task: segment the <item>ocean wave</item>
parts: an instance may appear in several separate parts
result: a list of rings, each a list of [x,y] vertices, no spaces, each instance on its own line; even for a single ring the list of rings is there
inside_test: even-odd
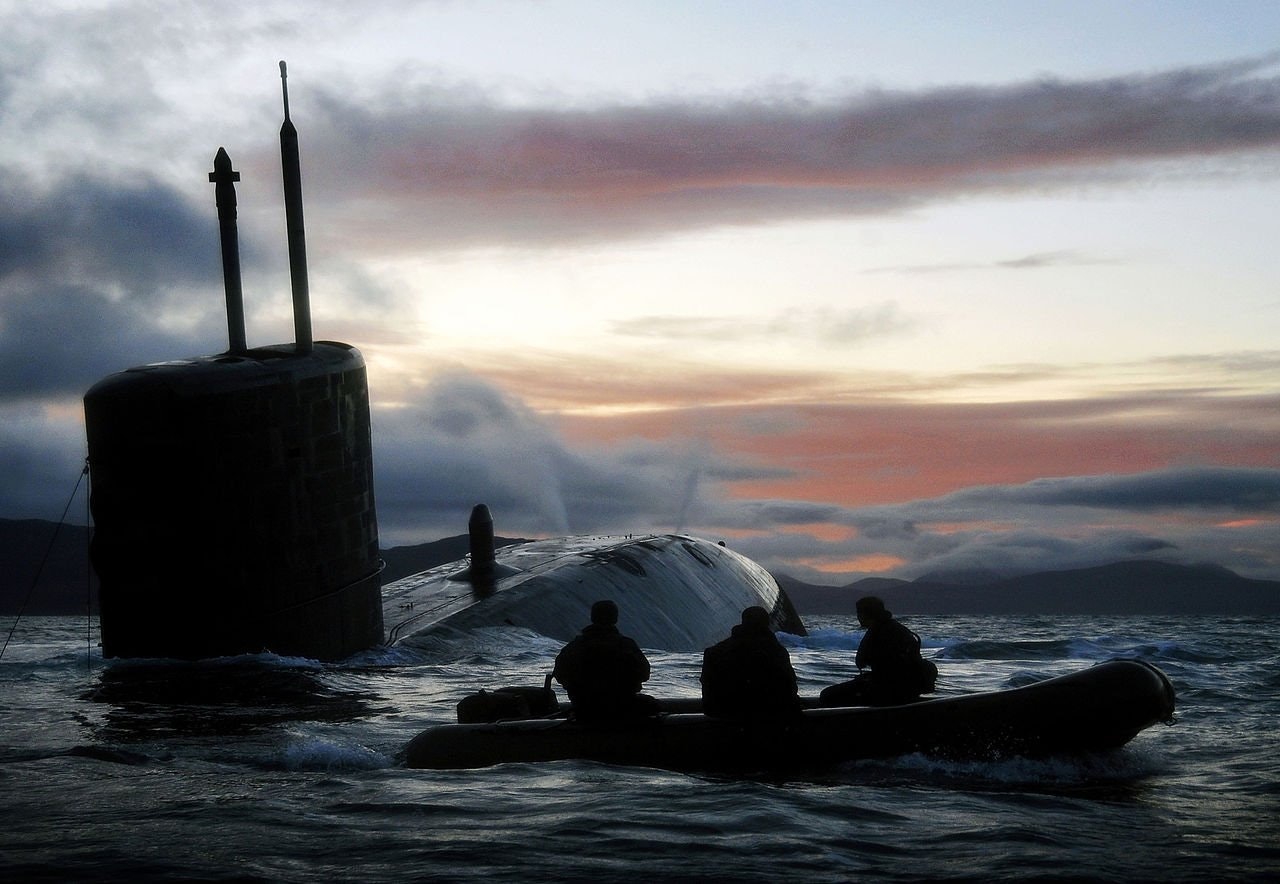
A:
[[[836,628],[816,628],[809,631],[807,636],[799,636],[782,632],[777,633],[778,640],[785,646],[792,649],[817,650],[848,650],[855,651],[864,634],[863,632],[850,632]]]
[[[1086,648],[1075,639],[1058,639],[1040,640],[1003,641],[993,640],[960,640],[942,645],[936,656],[945,660],[998,660],[1003,661],[1033,659],[1044,660],[1078,659]]]
[[[371,770],[391,767],[395,763],[393,759],[382,753],[359,744],[344,744],[314,737],[300,737],[278,751],[267,756],[261,762],[262,766],[292,771],[316,771]]]
[[[511,626],[498,626],[464,630],[445,627],[412,636],[401,644],[411,647],[424,661],[436,663],[464,661],[475,664],[516,659],[539,659],[554,655],[564,645],[564,641],[548,637],[527,628]]]
[[[540,682],[545,670],[530,663],[560,644],[501,630],[427,654],[402,645],[328,665],[263,656],[209,665],[167,662],[112,663],[85,674],[83,625],[59,620],[35,637],[41,646],[61,628],[62,648],[35,647],[0,666],[0,812],[6,821],[4,877],[43,880],[170,880],[209,877],[302,881],[427,879],[487,881],[642,880],[1014,880],[1109,876],[1114,880],[1270,880],[1276,867],[1274,808],[1280,793],[1273,724],[1280,711],[1280,642],[1274,619],[1251,630],[1228,618],[920,618],[910,620],[942,668],[941,690],[947,697],[1086,668],[1095,656],[1145,656],[1166,671],[1178,690],[1177,725],[1148,729],[1119,751],[1076,757],[960,762],[915,755],[842,765],[796,777],[746,778],[685,774],[588,762],[512,764],[472,771],[427,772],[405,768],[398,754],[424,726],[454,721],[457,700],[478,688]],[[784,637],[807,692],[849,676],[860,630],[852,619],[829,618],[807,638]],[[653,653],[655,696],[698,696],[700,653]]]
[[[1158,662],[1165,661],[1173,661],[1189,663],[1214,663],[1226,661],[1234,658],[1222,652],[1205,651],[1173,641],[1158,641],[1156,642],[1141,642],[1133,645],[1126,649],[1127,655]]]
[[[966,761],[947,760],[916,753],[896,758],[851,762],[842,766],[844,773],[857,778],[908,780],[943,788],[1011,787],[1081,790],[1105,790],[1134,783],[1168,768],[1170,762],[1164,753],[1132,746],[1110,752],[1076,756],[1056,756],[1044,758],[1016,757],[996,760]]]

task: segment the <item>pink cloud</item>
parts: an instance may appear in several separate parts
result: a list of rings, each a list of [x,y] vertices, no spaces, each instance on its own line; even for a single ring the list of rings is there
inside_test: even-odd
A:
[[[1076,83],[1046,79],[1011,86],[952,88],[920,93],[876,92],[829,104],[802,102],[665,103],[572,110],[514,109],[435,94],[390,97],[382,107],[327,97],[327,118],[309,122],[306,157],[309,180],[323,190],[322,211],[349,216],[361,234],[390,248],[501,242],[539,243],[615,237],[718,224],[749,224],[787,219],[896,211],[918,203],[982,189],[1039,187],[1070,177],[1122,174],[1147,161],[1275,149],[1280,143],[1280,77],[1268,74],[1265,60]]]
[[[600,418],[564,417],[559,420],[570,438],[703,438],[733,460],[771,466],[773,473],[731,482],[727,492],[735,499],[791,499],[850,507],[876,505],[936,497],[973,486],[1020,484],[1043,477],[1135,473],[1193,464],[1275,467],[1280,461],[1280,402],[1274,397],[1227,399],[1190,395],[1174,400],[1161,398],[1161,417],[1135,420],[1128,415],[1136,406],[1151,403],[1141,399],[960,405],[940,404],[754,405]],[[1236,428],[1226,434],[1224,423]]]

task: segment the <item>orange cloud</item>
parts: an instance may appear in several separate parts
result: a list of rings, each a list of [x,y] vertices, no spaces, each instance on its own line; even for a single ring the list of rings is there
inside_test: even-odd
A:
[[[725,491],[735,499],[792,499],[858,506],[931,498],[976,485],[1010,485],[1056,476],[1134,473],[1195,463],[1268,467],[1280,460],[1280,397],[1216,397],[1192,395],[1161,398],[1161,417],[1131,418],[1136,399],[1123,402],[1111,399],[973,405],[913,403],[834,405],[754,405],[695,408],[606,416],[561,415],[558,419],[569,438],[609,445],[631,438],[700,440],[720,457],[762,466],[759,475],[735,480]],[[1222,425],[1237,428],[1231,435],[1221,432]]]
[[[1230,529],[1237,528],[1250,528],[1259,526],[1269,524],[1269,521],[1261,518],[1246,518],[1217,523],[1217,527]]]
[[[820,573],[840,574],[863,573],[875,574],[889,572],[899,568],[906,564],[906,560],[888,554],[869,554],[841,560],[823,559],[801,559],[796,562]]]

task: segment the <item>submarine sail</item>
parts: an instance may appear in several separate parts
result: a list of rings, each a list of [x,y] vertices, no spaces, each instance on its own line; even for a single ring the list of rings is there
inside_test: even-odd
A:
[[[286,195],[291,207],[288,224],[297,339],[294,343],[248,348],[245,337],[236,231],[235,171],[225,150],[219,149],[209,181],[215,183],[227,300],[229,348],[225,353],[138,366],[104,378],[84,395],[95,532],[90,555],[100,581],[101,626],[104,656],[198,658],[264,651],[334,660],[380,643],[383,639],[368,386],[361,352],[344,342],[312,342],[300,213],[301,191],[297,143],[285,92],[286,118],[281,137]]]

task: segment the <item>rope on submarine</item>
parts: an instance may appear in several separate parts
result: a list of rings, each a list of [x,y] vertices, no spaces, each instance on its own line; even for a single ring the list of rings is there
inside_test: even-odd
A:
[[[67,515],[84,478],[89,472],[89,463],[86,457],[84,465],[78,476],[72,492],[56,525],[30,586],[4,642],[0,647],[0,659],[5,651],[34,594],[36,588],[50,557],[55,542],[66,520]],[[89,603],[88,590],[88,579],[86,576],[86,607]]]

